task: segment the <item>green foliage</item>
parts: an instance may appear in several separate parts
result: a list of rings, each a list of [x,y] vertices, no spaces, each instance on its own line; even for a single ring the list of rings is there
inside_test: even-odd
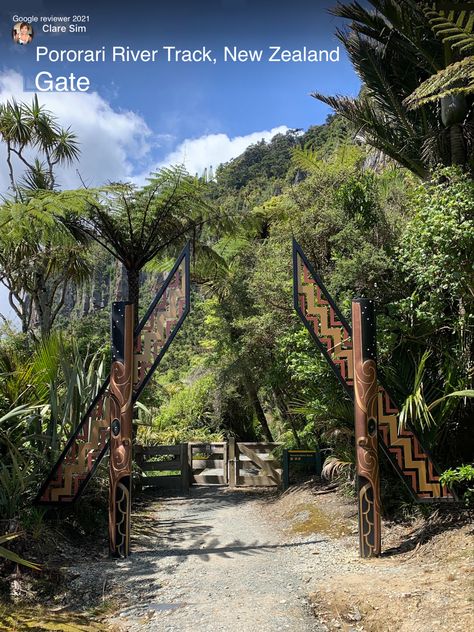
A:
[[[449,97],[471,94],[474,92],[474,56],[471,56],[451,64],[446,68],[440,70],[422,83],[416,90],[405,99],[404,103],[410,109],[415,109],[421,106]]]
[[[14,552],[9,550],[2,546],[0,546],[0,556],[10,561],[21,565],[37,571],[41,571],[41,566],[35,563],[29,561],[22,558]],[[0,535],[0,544],[10,541],[19,537],[23,534],[19,533],[13,533],[11,534]]]
[[[348,121],[363,140],[422,178],[428,177],[430,169],[436,163],[446,165],[456,164],[472,168],[472,157],[470,153],[472,117],[471,96],[453,90],[457,85],[446,85],[447,73],[436,78],[436,73],[449,67],[452,61],[452,50],[466,52],[472,44],[472,12],[461,11],[455,18],[424,8],[420,3],[371,0],[368,6],[362,6],[359,2],[339,3],[332,12],[336,15],[351,20],[349,27],[338,31],[338,36],[345,47],[352,63],[363,82],[363,88],[357,98],[323,95],[317,92],[312,95],[331,107]],[[437,100],[444,91],[440,109],[432,107],[430,97],[436,95]]]
[[[0,139],[5,143],[7,150],[7,161],[9,172],[11,189],[16,198],[21,199],[25,193],[25,189],[53,189],[56,183],[54,169],[59,164],[69,164],[78,158],[80,152],[76,135],[69,128],[65,129],[58,125],[56,117],[39,103],[36,95],[30,105],[13,100],[0,104]],[[15,178],[12,163],[12,155],[19,159],[26,171],[20,186]],[[32,161],[29,156],[29,152],[33,149],[40,153]]]
[[[74,233],[94,240],[125,267],[128,299],[135,304],[137,323],[141,282],[140,271],[157,257],[173,260],[188,240],[192,238],[194,245],[194,256],[199,255],[204,267],[206,263],[215,265],[218,260],[206,242],[213,230],[226,231],[234,224],[224,211],[216,210],[211,204],[207,195],[207,184],[197,178],[192,178],[181,165],[173,168],[164,168],[150,175],[146,186],[138,187],[130,183],[114,183],[97,191],[64,192],[54,200],[60,209],[71,209],[70,199],[79,197],[79,202],[68,215],[67,224]]]
[[[471,10],[464,10],[462,3],[459,3],[459,10],[440,10],[436,7],[425,6],[423,10],[435,34],[444,44],[448,44],[451,48],[462,53],[474,51],[474,12]]]
[[[48,338],[43,339],[27,352],[13,354],[0,348],[0,370],[2,370],[0,388],[11,406],[16,406],[12,413],[18,410],[24,421],[19,431],[26,433],[32,445],[41,453],[50,453],[50,458],[55,458],[61,441],[78,425],[85,409],[92,400],[101,384],[105,374],[105,366],[101,352],[81,357],[76,341],[67,343],[64,337],[59,334],[54,334]],[[12,426],[6,415],[4,419],[7,430]]]
[[[191,377],[190,384],[183,389],[183,385],[176,384],[170,394],[168,401],[161,406],[152,426],[152,436],[156,442],[171,443],[177,443],[190,440],[217,440],[221,437],[215,414],[213,410],[213,390],[215,386],[213,375],[203,375],[199,377]]]
[[[288,170],[291,158],[291,150],[299,144],[297,131],[290,131],[285,134],[277,134],[268,143],[263,140],[250,146],[238,157],[219,167],[216,171],[216,177],[219,187],[238,191],[254,180],[271,180],[284,177]]]
[[[338,189],[336,196],[336,201],[341,205],[343,213],[349,220],[353,220],[363,229],[371,229],[377,221],[378,217],[379,204],[376,177],[373,172],[364,172],[355,174]]]
[[[456,483],[468,482],[469,483],[474,482],[474,466],[470,464],[460,466],[454,469],[449,469],[443,472],[441,479],[442,484],[449,485]]]
[[[440,478],[441,483],[449,487],[458,486],[464,488],[463,497],[466,506],[470,507],[474,507],[474,466],[470,464],[462,465],[456,468],[447,470],[443,472]]]
[[[59,194],[44,191],[27,194],[21,201],[7,200],[0,207],[0,278],[9,291],[11,305],[22,323],[22,330],[45,336],[49,334],[64,303],[66,291],[70,283],[81,284],[87,279],[90,273],[90,263],[84,240],[78,241],[65,224],[68,211],[56,209],[54,204]],[[36,316],[37,322],[32,320]]]
[[[435,423],[428,405],[426,402],[423,391],[423,379],[426,363],[430,355],[430,352],[425,352],[422,356],[416,368],[414,380],[413,391],[406,399],[400,412],[399,419],[399,425],[401,429],[405,427],[407,423],[411,422],[412,424],[427,428]]]
[[[26,467],[26,463],[15,449],[8,449],[8,463],[2,462],[0,465],[0,509],[3,519],[11,519],[17,517],[26,501],[25,494],[33,481],[31,474]]]
[[[452,51],[455,57],[471,54],[467,58],[453,60],[447,67],[440,69],[433,75],[421,83],[415,91],[405,99],[404,103],[411,109],[415,109],[428,103],[441,100],[442,107],[446,102],[452,107],[457,99],[462,104],[463,96],[474,93],[474,58],[472,54],[474,50],[474,12],[471,10],[465,11],[460,3],[459,10],[440,10],[435,6],[425,6],[423,10],[435,34],[443,43],[446,49]]]
[[[357,149],[351,144],[353,139],[353,131],[348,123],[343,117],[336,115],[328,115],[324,124],[310,127],[300,136],[300,146],[308,149],[317,151],[319,155],[323,160],[334,155],[341,147]]]
[[[456,329],[471,324],[474,317],[474,302],[471,289],[474,283],[474,269],[472,261],[472,252],[474,252],[474,185],[468,177],[455,169],[438,171],[431,182],[420,187],[414,197],[413,203],[414,213],[403,234],[399,250],[399,256],[404,272],[409,280],[413,281],[417,288],[414,307],[417,317],[437,325],[445,324],[447,314],[455,312],[459,314],[457,321],[451,321]]]
[[[361,165],[365,156],[365,152],[359,147],[348,144],[341,144],[328,156],[319,148],[312,148],[311,146],[297,147],[292,151],[292,163],[298,168],[309,173],[326,172],[330,164],[335,171],[340,170],[354,169]]]
[[[41,520],[32,516],[30,506],[46,472],[57,458],[59,450],[71,432],[78,424],[83,414],[95,395],[104,377],[104,362],[99,354],[82,358],[75,342],[67,343],[61,335],[55,335],[48,339],[44,339],[33,348],[17,349],[14,354],[10,345],[0,350],[0,389],[10,409],[0,418],[0,512],[3,517],[11,519],[21,516],[25,517],[25,525],[34,530],[41,529]]]
[[[325,125],[290,133],[256,145],[217,170],[216,177],[207,182],[188,177],[181,169],[161,171],[143,188],[117,183],[102,190],[38,194],[27,201],[34,216],[46,215],[45,231],[68,225],[69,235],[88,234],[110,251],[106,273],[93,281],[104,304],[112,297],[113,257],[124,263],[145,300],[155,292],[177,249],[190,234],[194,239],[192,310],[136,410],[139,443],[176,443],[193,440],[211,441],[233,436],[246,441],[272,437],[290,447],[320,447],[328,457],[327,470],[352,476],[354,457],[353,411],[328,365],[295,315],[292,295],[291,236],[298,240],[347,317],[353,295],[369,296],[377,301],[379,358],[399,402],[405,401],[401,419],[417,426],[423,441],[441,463],[456,464],[466,460],[472,435],[472,356],[473,280],[472,255],[474,192],[470,178],[457,169],[442,170],[421,187],[415,177],[386,163],[352,142],[349,121],[334,115]],[[1,441],[0,504],[10,516],[24,515],[25,529],[40,533],[43,517],[24,512],[43,470],[54,457],[95,392],[105,366],[108,335],[107,309],[83,315],[74,309],[56,321],[65,333],[44,338],[37,345],[7,336],[0,346],[0,387]],[[353,32],[346,40],[367,76],[367,84],[354,107],[365,116],[362,135],[370,137],[371,115],[395,154],[412,170],[426,176],[429,161],[423,157],[424,142],[440,124],[434,109],[408,113],[400,102],[421,79],[432,75],[432,62],[443,65],[438,40],[420,10],[401,15],[395,2],[375,3],[380,11],[374,14],[353,2],[337,11],[354,17]],[[85,533],[95,517],[85,512],[70,521],[71,528]],[[93,497],[101,500],[104,491],[101,478],[89,488]],[[98,247],[89,252],[96,269],[101,255]],[[21,216],[20,204],[10,203],[9,212]],[[385,494],[388,499],[396,486],[390,478]],[[99,351],[95,358],[89,355],[89,346]],[[384,51],[393,55],[393,68]],[[388,19],[381,11],[390,8]]]

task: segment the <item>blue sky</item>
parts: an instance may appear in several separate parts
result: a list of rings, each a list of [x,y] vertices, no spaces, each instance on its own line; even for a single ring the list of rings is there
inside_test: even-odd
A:
[[[328,94],[356,95],[360,83],[342,48],[339,62],[271,62],[267,59],[276,46],[289,50],[314,49],[334,49],[339,43],[334,34],[341,21],[327,13],[335,0],[310,1],[306,0],[187,0],[111,2],[95,1],[68,2],[53,0],[14,2],[7,0],[0,9],[0,101],[13,97],[28,102],[34,94],[23,89],[33,88],[36,75],[45,70],[55,77],[73,74],[88,77],[91,88],[86,92],[41,92],[38,98],[78,135],[82,152],[78,168],[83,180],[91,186],[110,180],[143,179],[150,170],[171,162],[185,162],[191,172],[202,171],[205,166],[218,164],[240,154],[249,144],[290,128],[305,128],[323,122],[329,109],[308,95],[315,90]],[[33,22],[34,38],[31,44],[21,46],[12,42],[11,31],[14,17],[69,17],[69,22],[44,22],[48,24],[74,24],[85,27],[86,32],[45,33],[41,21]],[[103,46],[106,52],[106,61],[102,63],[49,62],[46,55],[37,60],[37,50],[73,50],[99,49]],[[206,48],[216,63],[167,62],[163,45],[192,50]],[[129,47],[134,50],[158,50],[156,62],[111,63],[112,46]],[[263,50],[262,62],[224,62],[224,46],[246,50]],[[62,187],[78,187],[80,183],[75,168],[58,174]],[[7,185],[3,168],[0,172],[0,188],[5,192]],[[73,16],[86,16],[87,22],[73,22]],[[0,296],[0,312],[6,302]],[[0,161],[5,159],[0,147]]]

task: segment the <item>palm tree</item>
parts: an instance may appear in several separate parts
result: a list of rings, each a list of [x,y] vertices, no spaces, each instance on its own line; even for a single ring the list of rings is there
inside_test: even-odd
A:
[[[367,9],[358,2],[339,3],[332,14],[351,20],[349,29],[336,32],[364,84],[360,94],[356,99],[338,96],[330,97],[315,92],[313,96],[329,105],[353,124],[368,143],[423,178],[427,178],[431,166],[436,163],[469,165],[469,138],[474,116],[472,112],[472,97],[466,96],[450,104],[425,103],[416,109],[409,109],[405,100],[424,82],[452,62],[452,49],[444,44],[432,22],[433,18],[423,5],[409,0],[369,0],[374,10]],[[462,143],[458,142],[461,131]]]
[[[14,195],[21,198],[21,192],[22,188],[15,177],[13,159],[18,159],[25,170],[24,185],[31,189],[53,189],[56,184],[54,169],[58,164],[70,164],[79,157],[79,148],[76,136],[70,129],[61,128],[56,119],[49,111],[39,104],[36,94],[30,105],[12,100],[0,105],[0,139],[6,144],[7,154],[7,162],[11,189]],[[39,154],[32,160],[25,155],[34,148]]]
[[[79,155],[78,143],[74,133],[60,126],[53,114],[40,105],[36,95],[30,105],[12,100],[0,105],[0,140],[6,144],[7,161],[12,199],[5,200],[0,209],[0,281],[8,288],[10,306],[21,320],[23,332],[39,330],[41,336],[48,335],[64,302],[67,287],[72,282],[81,283],[90,272],[83,241],[79,243],[64,223],[65,212],[51,212],[49,197],[44,191],[51,192],[56,186],[55,168],[59,165],[72,163]],[[15,177],[15,161],[24,171],[19,178]],[[30,158],[32,151],[38,152],[34,158]]]

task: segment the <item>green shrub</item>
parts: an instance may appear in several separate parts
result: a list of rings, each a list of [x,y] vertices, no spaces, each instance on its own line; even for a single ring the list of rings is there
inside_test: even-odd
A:
[[[467,507],[474,507],[474,466],[470,464],[466,464],[453,469],[449,469],[443,472],[440,478],[441,483],[451,488],[458,485],[463,491],[463,499]]]

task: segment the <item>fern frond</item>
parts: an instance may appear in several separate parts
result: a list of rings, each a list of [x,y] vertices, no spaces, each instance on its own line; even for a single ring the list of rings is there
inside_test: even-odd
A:
[[[451,11],[437,10],[425,7],[424,10],[425,15],[435,35],[445,44],[449,45],[452,49],[464,54],[474,50],[474,11],[468,11],[464,10],[456,11]]]
[[[294,166],[304,171],[312,172],[316,170],[321,166],[322,162],[318,156],[317,150],[306,147],[303,148],[299,147],[295,147],[292,151],[291,159]]]
[[[420,162],[420,155],[419,146],[416,135],[408,134],[406,128],[400,124],[394,114],[387,109],[381,109],[374,106],[373,101],[363,97],[356,99],[341,96],[331,97],[325,96],[319,93],[314,93],[310,95],[328,105],[349,121],[358,134],[362,135],[367,143],[422,177],[426,176],[424,165]],[[402,146],[404,151],[399,151]]]
[[[416,109],[428,103],[433,102],[445,97],[460,94],[469,94],[474,93],[474,56],[470,56],[458,62],[451,64],[420,84],[418,88],[404,100],[404,104],[410,109]]]

